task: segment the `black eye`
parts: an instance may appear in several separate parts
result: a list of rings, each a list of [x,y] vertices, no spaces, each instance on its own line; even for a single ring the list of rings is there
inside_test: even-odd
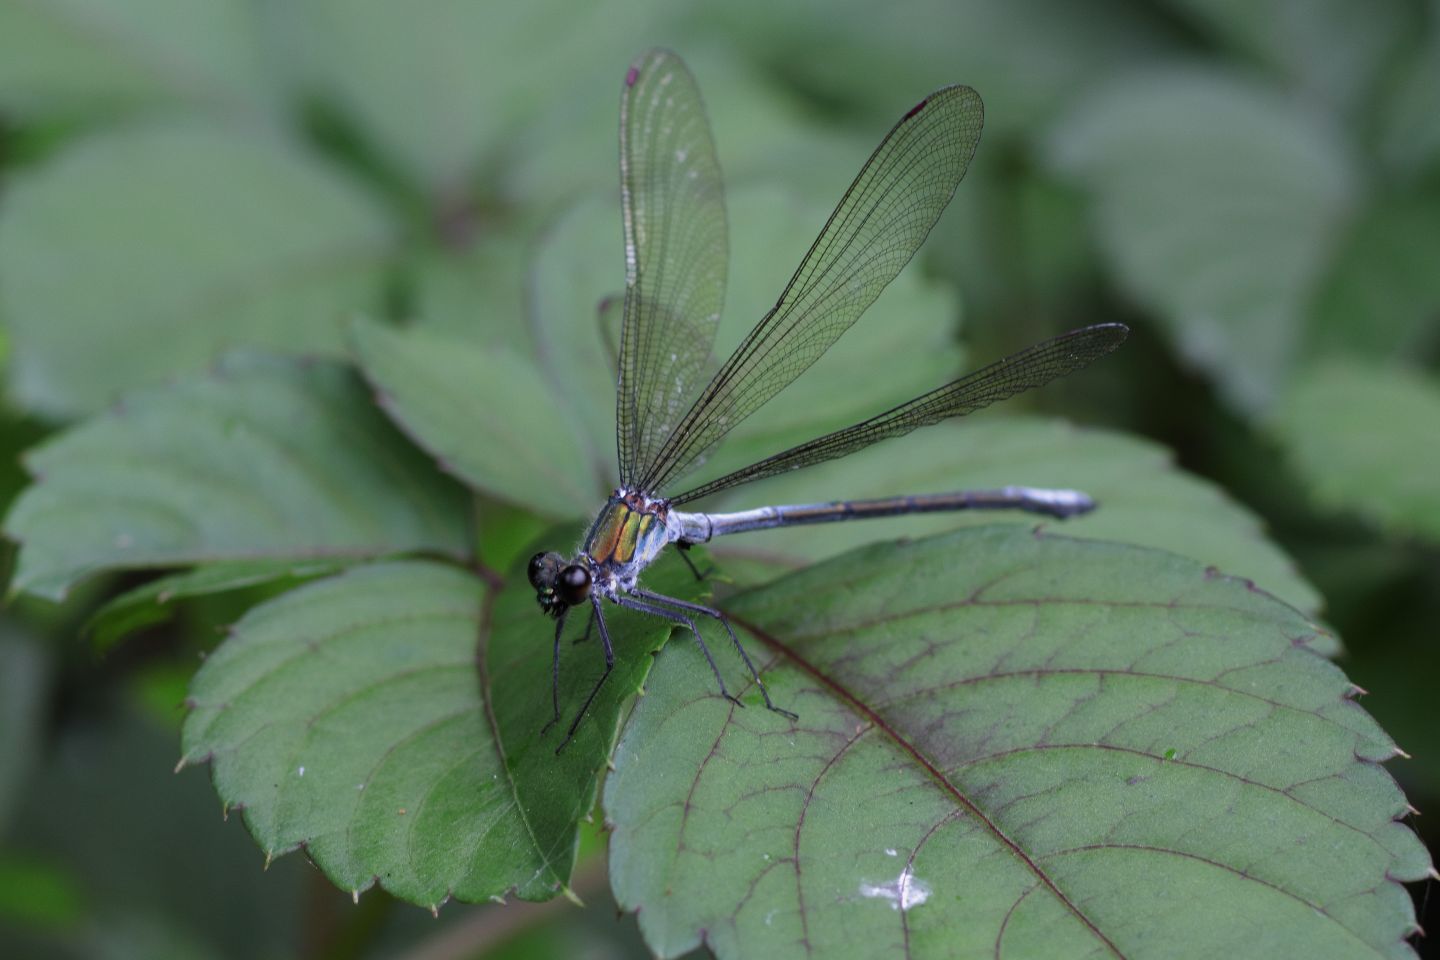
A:
[[[574,606],[584,602],[589,596],[591,581],[589,572],[585,567],[578,564],[573,564],[562,570],[560,574],[558,587],[561,599],[570,606]]]
[[[529,581],[536,590],[547,590],[553,588],[559,567],[559,559],[554,553],[542,552],[536,554],[529,560],[527,573]]]

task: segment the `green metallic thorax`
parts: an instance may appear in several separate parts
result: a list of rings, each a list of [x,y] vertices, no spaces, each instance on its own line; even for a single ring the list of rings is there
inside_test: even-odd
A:
[[[592,526],[583,550],[597,565],[642,568],[652,562],[671,538],[664,518],[664,505],[646,502],[633,496],[611,498]]]

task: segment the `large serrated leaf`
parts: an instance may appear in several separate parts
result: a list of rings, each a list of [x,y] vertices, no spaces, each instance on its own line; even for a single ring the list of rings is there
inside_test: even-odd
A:
[[[1316,501],[1328,509],[1354,512],[1394,532],[1440,540],[1440,392],[1440,385],[1432,378],[1401,368],[1332,360],[1303,370],[1276,413],[1272,429],[1285,447],[1290,462],[1307,483]]]
[[[713,695],[688,647],[667,647],[619,745],[604,801],[612,836],[611,883],[657,953],[672,957],[704,943],[720,956],[949,956],[1306,957],[1409,956],[1414,909],[1400,882],[1426,875],[1428,855],[1400,818],[1406,801],[1380,764],[1397,748],[1360,707],[1342,673],[1311,648],[1322,632],[1289,606],[1184,558],[1142,548],[1035,535],[993,526],[921,541],[868,547],[733,599],[728,608],[765,657],[771,693],[802,716],[797,726],[762,711],[737,711]]]
[[[243,808],[246,824],[268,857],[303,847],[335,884],[358,893],[376,882],[399,898],[434,907],[451,897],[473,902],[513,892],[525,899],[547,899],[566,883],[574,860],[578,824],[593,808],[599,775],[615,739],[621,709],[642,682],[670,622],[609,609],[608,621],[617,643],[617,668],[564,753],[556,754],[565,726],[544,728],[550,717],[550,651],[553,623],[540,613],[528,588],[501,590],[456,567],[414,562],[363,567],[298,589],[251,611],[207,661],[192,684],[182,764],[210,760],[217,790],[227,806]],[[587,644],[564,643],[561,700],[567,726],[603,663],[597,634]],[[683,596],[694,596],[693,578],[676,562],[660,564],[653,582]]]
[[[27,468],[38,480],[17,499],[5,522],[5,534],[22,544],[12,589],[58,598],[83,577],[108,569],[178,566],[217,560],[374,555],[428,549],[460,556],[468,550],[464,491],[443,477],[382,418],[359,379],[347,368],[330,362],[281,360],[249,355],[231,357],[212,374],[131,395],[121,407],[63,432],[26,455]]]
[[[1161,318],[1187,359],[1215,378],[1232,404],[1251,410],[1269,405],[1295,357],[1309,296],[1356,194],[1356,177],[1345,142],[1334,128],[1297,110],[1278,92],[1225,73],[1169,66],[1123,77],[1088,97],[1054,132],[1048,143],[1053,164],[1090,192],[1099,241],[1121,285]]]
[[[523,356],[498,347],[484,347],[422,328],[397,329],[369,321],[352,325],[352,340],[364,373],[378,391],[382,407],[420,446],[432,453],[445,468],[470,486],[540,513],[563,518],[584,516],[603,501],[605,486],[590,473],[577,426],[556,399],[540,372]]]
[[[230,346],[263,346],[295,352],[342,352],[345,312],[373,305],[391,243],[389,228],[371,201],[297,147],[276,138],[199,125],[151,125],[113,130],[79,142],[54,162],[16,181],[0,211],[0,303],[12,344],[10,387],[23,404],[51,416],[71,416],[95,411],[122,391],[200,369]]]

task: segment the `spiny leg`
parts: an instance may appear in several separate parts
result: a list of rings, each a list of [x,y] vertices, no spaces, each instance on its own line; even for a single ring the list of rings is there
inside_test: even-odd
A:
[[[760,690],[767,708],[795,720],[799,719],[797,714],[785,709],[777,707],[772,701],[767,689],[742,644],[733,630],[726,616],[720,610],[666,596],[637,587],[631,591],[635,595],[654,602],[663,603],[712,617],[723,625]]]
[[[555,750],[557,756],[573,737],[580,723],[612,671],[614,663],[613,647],[601,609],[601,599],[596,593],[590,596],[594,621],[598,624],[606,661],[605,670],[597,681],[569,728],[565,737]]]
[[[692,619],[680,612],[622,595],[616,595],[615,600],[620,606],[671,620],[685,625],[690,629],[709,665],[720,689],[722,696],[743,708],[744,704],[729,692],[714,659]]]
[[[542,735],[548,731],[560,718],[558,689],[559,685],[560,661],[560,641],[566,619],[568,615],[568,607],[557,616],[552,655],[552,696],[553,714],[552,719],[545,724],[541,731]]]
[[[677,545],[679,555],[685,563],[692,573],[697,581],[703,581],[708,578],[710,574],[714,572],[714,566],[708,568],[703,572],[698,569],[689,555],[689,544],[681,540]]]
[[[590,612],[585,630],[581,635],[571,642],[573,646],[589,640],[596,621],[596,611],[592,608]]]

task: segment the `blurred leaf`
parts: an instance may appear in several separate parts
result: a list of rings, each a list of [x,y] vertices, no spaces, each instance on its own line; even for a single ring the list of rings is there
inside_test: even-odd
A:
[[[577,6],[565,0],[543,0],[522,4],[478,4],[465,0],[441,0],[417,6],[378,0],[319,0],[289,8],[287,32],[300,82],[331,98],[364,129],[382,154],[439,198],[463,189],[483,164],[509,145],[507,135],[558,100],[609,78],[617,85],[631,56],[642,48],[645,25],[659,6],[654,0]]]
[[[335,561],[297,561],[285,559],[263,559],[214,563],[159,578],[113,598],[91,616],[84,629],[98,652],[104,652],[137,630],[169,621],[174,617],[180,600],[227,592],[263,584],[288,581],[294,582],[334,573],[343,568],[343,564]]]
[[[237,0],[131,0],[122,6],[103,0],[17,0],[0,5],[0,109],[26,119],[48,114],[84,114],[170,103],[195,103],[230,111],[258,111],[269,106],[271,92],[259,43],[260,35],[252,4]]]
[[[52,929],[59,932],[75,927],[82,916],[82,899],[74,878],[66,870],[51,862],[30,857],[17,857],[0,854],[0,923],[22,927]]]
[[[1440,315],[1440,236],[1440,180],[1389,194],[1367,209],[1351,229],[1318,293],[1313,308],[1312,350],[1319,353],[1366,356],[1377,359],[1402,358],[1421,346],[1436,327],[1435,321]]]
[[[743,52],[721,38],[701,30],[682,44],[673,38],[666,39],[684,58],[699,83],[727,184],[740,184],[757,180],[782,182],[795,191],[817,190],[816,200],[833,203],[886,128],[877,124],[867,133],[853,133],[824,122],[813,107],[780,82],[741,59]],[[619,185],[616,158],[618,119],[623,73],[611,70],[600,75],[605,82],[583,84],[557,99],[517,138],[516,153],[504,170],[505,193],[545,209],[562,202],[557,214],[590,194],[615,195]],[[889,105],[897,111],[903,102]]]
[[[412,273],[413,303],[405,318],[436,333],[484,345],[505,344],[516,350],[529,339],[524,303],[526,275],[534,255],[533,246],[521,238],[520,231],[501,226],[491,230],[482,224],[472,246],[462,251],[436,251],[423,254]]]
[[[986,100],[987,126],[995,132],[1014,133],[1057,109],[1096,77],[1173,48],[1174,42],[1165,26],[1134,5],[1108,0],[1078,5],[1058,0],[909,0],[888,5],[881,17],[867,0],[832,0],[782,4],[753,0],[697,5],[697,20],[722,31],[779,73],[832,100],[842,99],[893,119],[928,92],[948,83],[963,82],[976,88]]]
[[[331,362],[289,361],[246,355],[229,358],[214,374],[130,395],[122,407],[63,432],[28,455],[26,464],[38,480],[15,503],[5,523],[6,534],[22,544],[12,589],[58,599],[79,580],[104,569],[180,566],[206,561],[372,556],[411,550],[433,550],[459,555],[468,550],[463,492],[434,471],[373,409],[366,391],[349,370]]]
[[[1098,238],[1120,284],[1167,325],[1183,355],[1214,378],[1230,401],[1245,410],[1265,407],[1284,380],[1300,339],[1304,309],[1355,193],[1349,155],[1335,132],[1268,90],[1224,74],[1172,67],[1132,75],[1087,99],[1055,130],[1050,142],[1051,162],[1091,192]]]
[[[1079,489],[1093,496],[1100,506],[1092,514],[1062,522],[1020,513],[936,514],[755,532],[715,542],[717,553],[759,556],[793,567],[809,564],[871,541],[922,536],[960,527],[1006,522],[1030,528],[1039,524],[1071,534],[1161,548],[1248,579],[1303,611],[1315,613],[1322,598],[1296,569],[1292,560],[1266,537],[1260,520],[1212,484],[1178,469],[1168,451],[1137,438],[1103,431],[1077,429],[1061,421],[1004,417],[989,413],[961,423],[934,426],[838,461],[740,488],[701,509],[742,509],[765,504],[931,493],[965,489],[990,489],[1012,484]]]
[[[0,837],[4,836],[12,811],[17,805],[41,736],[42,715],[48,695],[47,665],[44,657],[32,640],[19,634],[14,626],[8,622],[0,623]]]
[[[307,853],[341,889],[363,891],[376,882],[395,896],[433,907],[452,897],[471,902],[514,893],[525,899],[549,899],[567,881],[574,862],[577,824],[594,803],[597,774],[613,742],[621,706],[638,686],[671,625],[658,618],[620,614],[611,619],[613,633],[623,638],[617,670],[566,752],[555,754],[562,730],[541,731],[550,714],[549,690],[551,621],[539,614],[529,589],[506,590],[497,596],[481,581],[459,568],[419,562],[365,567],[305,587],[251,611],[196,675],[184,737],[184,764],[210,759],[217,790],[227,805],[243,807],[246,824],[268,858],[304,846]],[[573,711],[593,682],[600,652],[595,641],[572,654],[567,642],[562,704]],[[669,563],[666,585],[690,577],[678,563]]]
[[[822,359],[776,400],[734,431],[721,448],[719,461],[734,465],[775,452],[794,442],[874,414],[959,374],[961,354],[951,337],[958,306],[951,287],[925,280],[916,269],[902,273],[867,313]],[[584,419],[594,461],[606,477],[614,477],[615,360],[599,319],[600,302],[623,288],[623,264],[617,234],[618,206],[593,202],[578,207],[549,237],[538,259],[533,280],[538,347],[558,396]],[[830,212],[830,205],[803,201],[773,186],[761,185],[735,189],[729,197],[732,271],[715,351],[723,358],[773,304]],[[703,467],[682,486],[716,472]],[[834,199],[838,200],[846,184],[837,181]]]
[[[1169,0],[1176,8],[1190,13],[1211,30],[1248,55],[1276,69],[1307,96],[1348,111],[1363,106],[1369,99],[1378,76],[1418,23],[1415,7],[1406,3],[1376,4],[1361,0],[1273,0],[1264,4],[1245,0]]]
[[[1305,479],[1316,502],[1327,509],[1354,512],[1394,533],[1440,539],[1440,408],[1440,388],[1434,380],[1400,368],[1336,361],[1318,364],[1303,371],[1277,411],[1272,427],[1296,471]]]
[[[1440,88],[1440,4],[1429,0],[1429,29],[1410,55],[1399,61],[1397,80],[1379,109],[1380,129],[1379,154],[1393,167],[1403,173],[1413,173],[1440,162],[1440,111],[1435,110],[1435,91]]]
[[[145,664],[128,678],[126,693],[132,702],[157,727],[168,727],[178,734],[183,720],[186,695],[194,670],[193,664],[188,662],[159,662]]]
[[[1425,876],[1429,857],[1400,818],[1406,801],[1379,762],[1395,755],[1394,744],[1355,703],[1342,672],[1309,647],[1321,631],[1289,607],[1188,560],[1147,549],[1042,536],[999,526],[864,549],[734,599],[727,607],[767,654],[772,694],[802,714],[796,727],[762,711],[732,709],[702,685],[705,669],[685,644],[668,647],[618,746],[603,800],[612,832],[611,877],[620,904],[635,912],[651,949],[668,958],[703,943],[719,956],[923,954],[1301,956],[1409,956],[1414,910],[1401,881]]]
[[[420,328],[398,329],[363,320],[352,325],[352,340],[363,371],[377,390],[380,405],[415,442],[434,456],[443,468],[474,488],[544,514],[563,518],[583,516],[593,511],[606,492],[588,468],[578,428],[536,368],[520,354],[501,348],[486,348]]]
[[[16,182],[0,214],[0,305],[12,339],[11,388],[22,403],[51,416],[89,413],[111,401],[119,391],[201,368],[228,345],[262,345],[296,352],[341,350],[343,312],[373,302],[390,239],[377,209],[350,185],[289,144],[262,136],[198,127],[150,127],[110,131],[77,144],[57,160]]]

